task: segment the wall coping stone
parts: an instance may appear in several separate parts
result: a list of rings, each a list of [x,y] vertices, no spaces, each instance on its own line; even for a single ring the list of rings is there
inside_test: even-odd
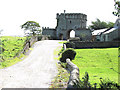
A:
[[[67,88],[75,88],[73,86],[75,85],[73,84],[77,82],[75,81],[79,81],[79,69],[76,65],[71,62],[69,58],[66,59],[67,66],[70,72],[70,75],[68,83]]]

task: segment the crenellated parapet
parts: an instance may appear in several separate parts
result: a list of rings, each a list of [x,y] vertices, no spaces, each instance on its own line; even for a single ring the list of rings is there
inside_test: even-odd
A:
[[[55,38],[56,36],[56,29],[55,28],[43,27],[42,28],[42,35],[47,35],[51,37],[51,38]]]
[[[42,30],[55,30],[55,28],[43,27],[42,26]]]
[[[64,13],[66,12],[60,14],[58,13],[56,14],[57,24],[57,31],[59,29],[64,30],[77,29],[77,28],[86,29],[87,19],[87,15],[82,13]]]
[[[56,15],[56,19],[64,18],[69,19],[80,19],[88,21],[87,20],[87,15],[82,13],[60,13],[62,14],[57,13]]]

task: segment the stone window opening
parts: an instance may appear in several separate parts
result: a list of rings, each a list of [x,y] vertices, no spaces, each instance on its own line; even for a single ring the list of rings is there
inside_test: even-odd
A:
[[[70,23],[71,25],[71,20]]]

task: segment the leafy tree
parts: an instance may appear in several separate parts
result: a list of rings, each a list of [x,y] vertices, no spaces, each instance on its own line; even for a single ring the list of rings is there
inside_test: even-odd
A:
[[[113,13],[114,15],[119,17],[120,15],[120,0],[116,1],[117,0],[114,0],[115,4],[114,4],[116,12],[115,10]]]
[[[92,25],[89,26],[88,29],[97,30],[99,29],[110,28],[114,26],[114,23],[112,22],[108,22],[108,23],[103,21],[99,21],[101,20],[97,18],[97,20],[96,21],[92,21]]]
[[[33,36],[37,34],[41,34],[39,33],[41,32],[39,23],[38,23],[34,21],[28,21],[22,25],[21,26],[22,30],[24,28],[25,31],[29,30],[30,31],[29,35],[31,32]]]
[[[114,27],[114,24],[116,24],[112,22],[108,22],[107,26],[109,27],[107,28]]]

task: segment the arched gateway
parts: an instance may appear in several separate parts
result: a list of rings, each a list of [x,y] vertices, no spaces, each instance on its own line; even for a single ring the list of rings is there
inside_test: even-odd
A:
[[[59,14],[57,12],[57,18],[56,16],[57,22],[57,24],[56,29],[51,30],[51,29],[48,30],[47,28],[43,28],[43,29],[43,35],[46,35],[44,32],[47,31],[47,34],[51,35],[51,37],[54,37],[55,35],[56,39],[63,39],[65,40],[70,38],[70,33],[73,29],[75,33],[75,35],[73,36],[83,38],[82,40],[90,40],[91,38],[91,31],[86,29],[87,15],[80,13],[64,13],[66,12]]]
[[[68,30],[67,34],[66,32],[67,36],[67,40],[68,39],[72,37],[75,37],[75,30]]]

